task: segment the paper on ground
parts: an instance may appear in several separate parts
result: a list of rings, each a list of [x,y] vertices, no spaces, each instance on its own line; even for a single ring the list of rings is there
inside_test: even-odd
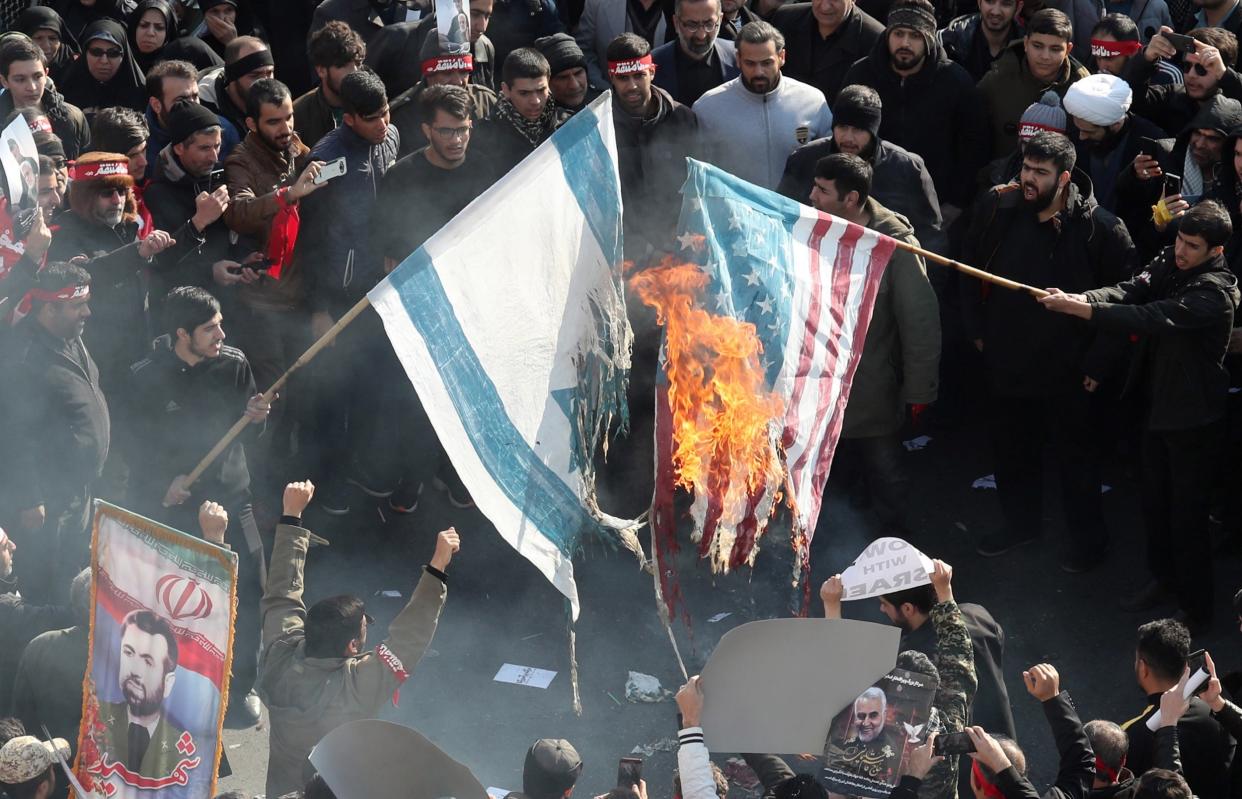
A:
[[[557,672],[538,668],[504,663],[495,676],[494,681],[523,685],[544,689],[548,688]]]

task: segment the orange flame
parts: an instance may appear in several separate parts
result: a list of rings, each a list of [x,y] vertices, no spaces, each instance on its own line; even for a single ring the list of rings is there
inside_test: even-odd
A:
[[[762,534],[762,520],[775,510],[783,477],[778,440],[785,409],[782,397],[768,390],[761,362],[762,346],[754,325],[727,316],[710,314],[698,305],[709,279],[696,265],[666,261],[631,277],[631,285],[643,302],[657,310],[657,320],[665,329],[668,395],[673,425],[673,463],[676,485],[695,493],[696,523],[707,526],[696,530],[696,538],[706,534],[702,550],[710,549],[714,566],[723,572],[742,563],[753,563],[755,538]],[[754,530],[758,514],[760,530]],[[736,536],[742,526],[742,540]]]

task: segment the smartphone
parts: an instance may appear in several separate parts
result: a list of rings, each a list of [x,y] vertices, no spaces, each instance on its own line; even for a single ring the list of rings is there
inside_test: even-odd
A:
[[[1205,673],[1207,673],[1205,654],[1206,649],[1201,649],[1191,653],[1187,657],[1187,663],[1189,670],[1189,675],[1193,678],[1196,673],[1201,670]],[[1206,682],[1201,686],[1200,691],[1206,687]]]
[[[314,182],[317,185],[322,184],[332,179],[346,174],[347,169],[345,157],[340,157],[324,164]]]
[[[1162,36],[1171,43],[1176,50],[1181,53],[1194,53],[1196,50],[1196,40],[1187,35],[1172,33],[1163,33]]]
[[[933,754],[939,756],[950,756],[970,753],[976,751],[974,744],[968,733],[964,731],[955,733],[938,735],[933,745]]]
[[[1155,139],[1148,137],[1139,137],[1140,148],[1139,152],[1144,155],[1154,158],[1160,151]]]
[[[637,786],[642,779],[643,761],[641,758],[633,757],[624,757],[620,759],[618,772],[617,787],[627,788],[633,786]]]
[[[1171,197],[1181,194],[1182,180],[1181,176],[1167,173],[1164,176],[1164,189],[1163,193],[1165,197]]]
[[[224,184],[224,172],[223,168],[215,168],[209,173],[208,180],[209,191],[215,189]]]

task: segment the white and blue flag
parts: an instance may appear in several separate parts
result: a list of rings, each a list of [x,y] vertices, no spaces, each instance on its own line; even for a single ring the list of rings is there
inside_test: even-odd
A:
[[[614,417],[626,422],[625,395],[632,339],[623,301],[621,197],[610,98],[607,93],[571,119],[521,163],[453,219],[368,294],[446,452],[478,506],[510,544],[535,565],[567,598],[577,619],[578,601],[571,559],[584,534],[600,534],[641,554],[634,521],[607,516],[596,505],[592,460]]]

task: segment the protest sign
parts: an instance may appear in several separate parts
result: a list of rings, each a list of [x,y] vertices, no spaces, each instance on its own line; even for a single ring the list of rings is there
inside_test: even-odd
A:
[[[324,736],[310,753],[309,760],[338,799],[374,799],[378,797],[400,797],[404,799],[439,799],[444,796],[459,799],[488,799],[488,792],[469,770],[415,730],[387,721],[368,719],[344,724]]]
[[[900,538],[884,537],[871,542],[842,574],[843,600],[857,600],[875,597],[929,583],[933,567],[931,559]]]
[[[237,557],[233,553],[101,501],[94,502],[90,646],[75,772],[88,791],[115,798],[210,799],[214,792],[230,672],[236,591]]]
[[[36,206],[38,197],[38,153],[36,145],[25,118],[19,115],[0,133],[0,165],[3,169],[5,177],[5,189],[10,209],[28,209]]]
[[[832,718],[894,666],[901,632],[895,627],[856,620],[787,618],[750,622],[726,632],[701,672],[705,701],[702,723],[706,742],[711,751],[791,754],[822,751]]]
[[[446,54],[462,54],[470,52],[470,20],[463,0],[436,0],[435,4],[437,28],[442,52]]]
[[[932,679],[924,675],[900,669],[894,669],[860,695],[834,718],[824,746],[824,783],[830,792],[847,796],[886,799],[899,780],[911,750],[924,741],[931,732],[930,714],[936,686]]]

